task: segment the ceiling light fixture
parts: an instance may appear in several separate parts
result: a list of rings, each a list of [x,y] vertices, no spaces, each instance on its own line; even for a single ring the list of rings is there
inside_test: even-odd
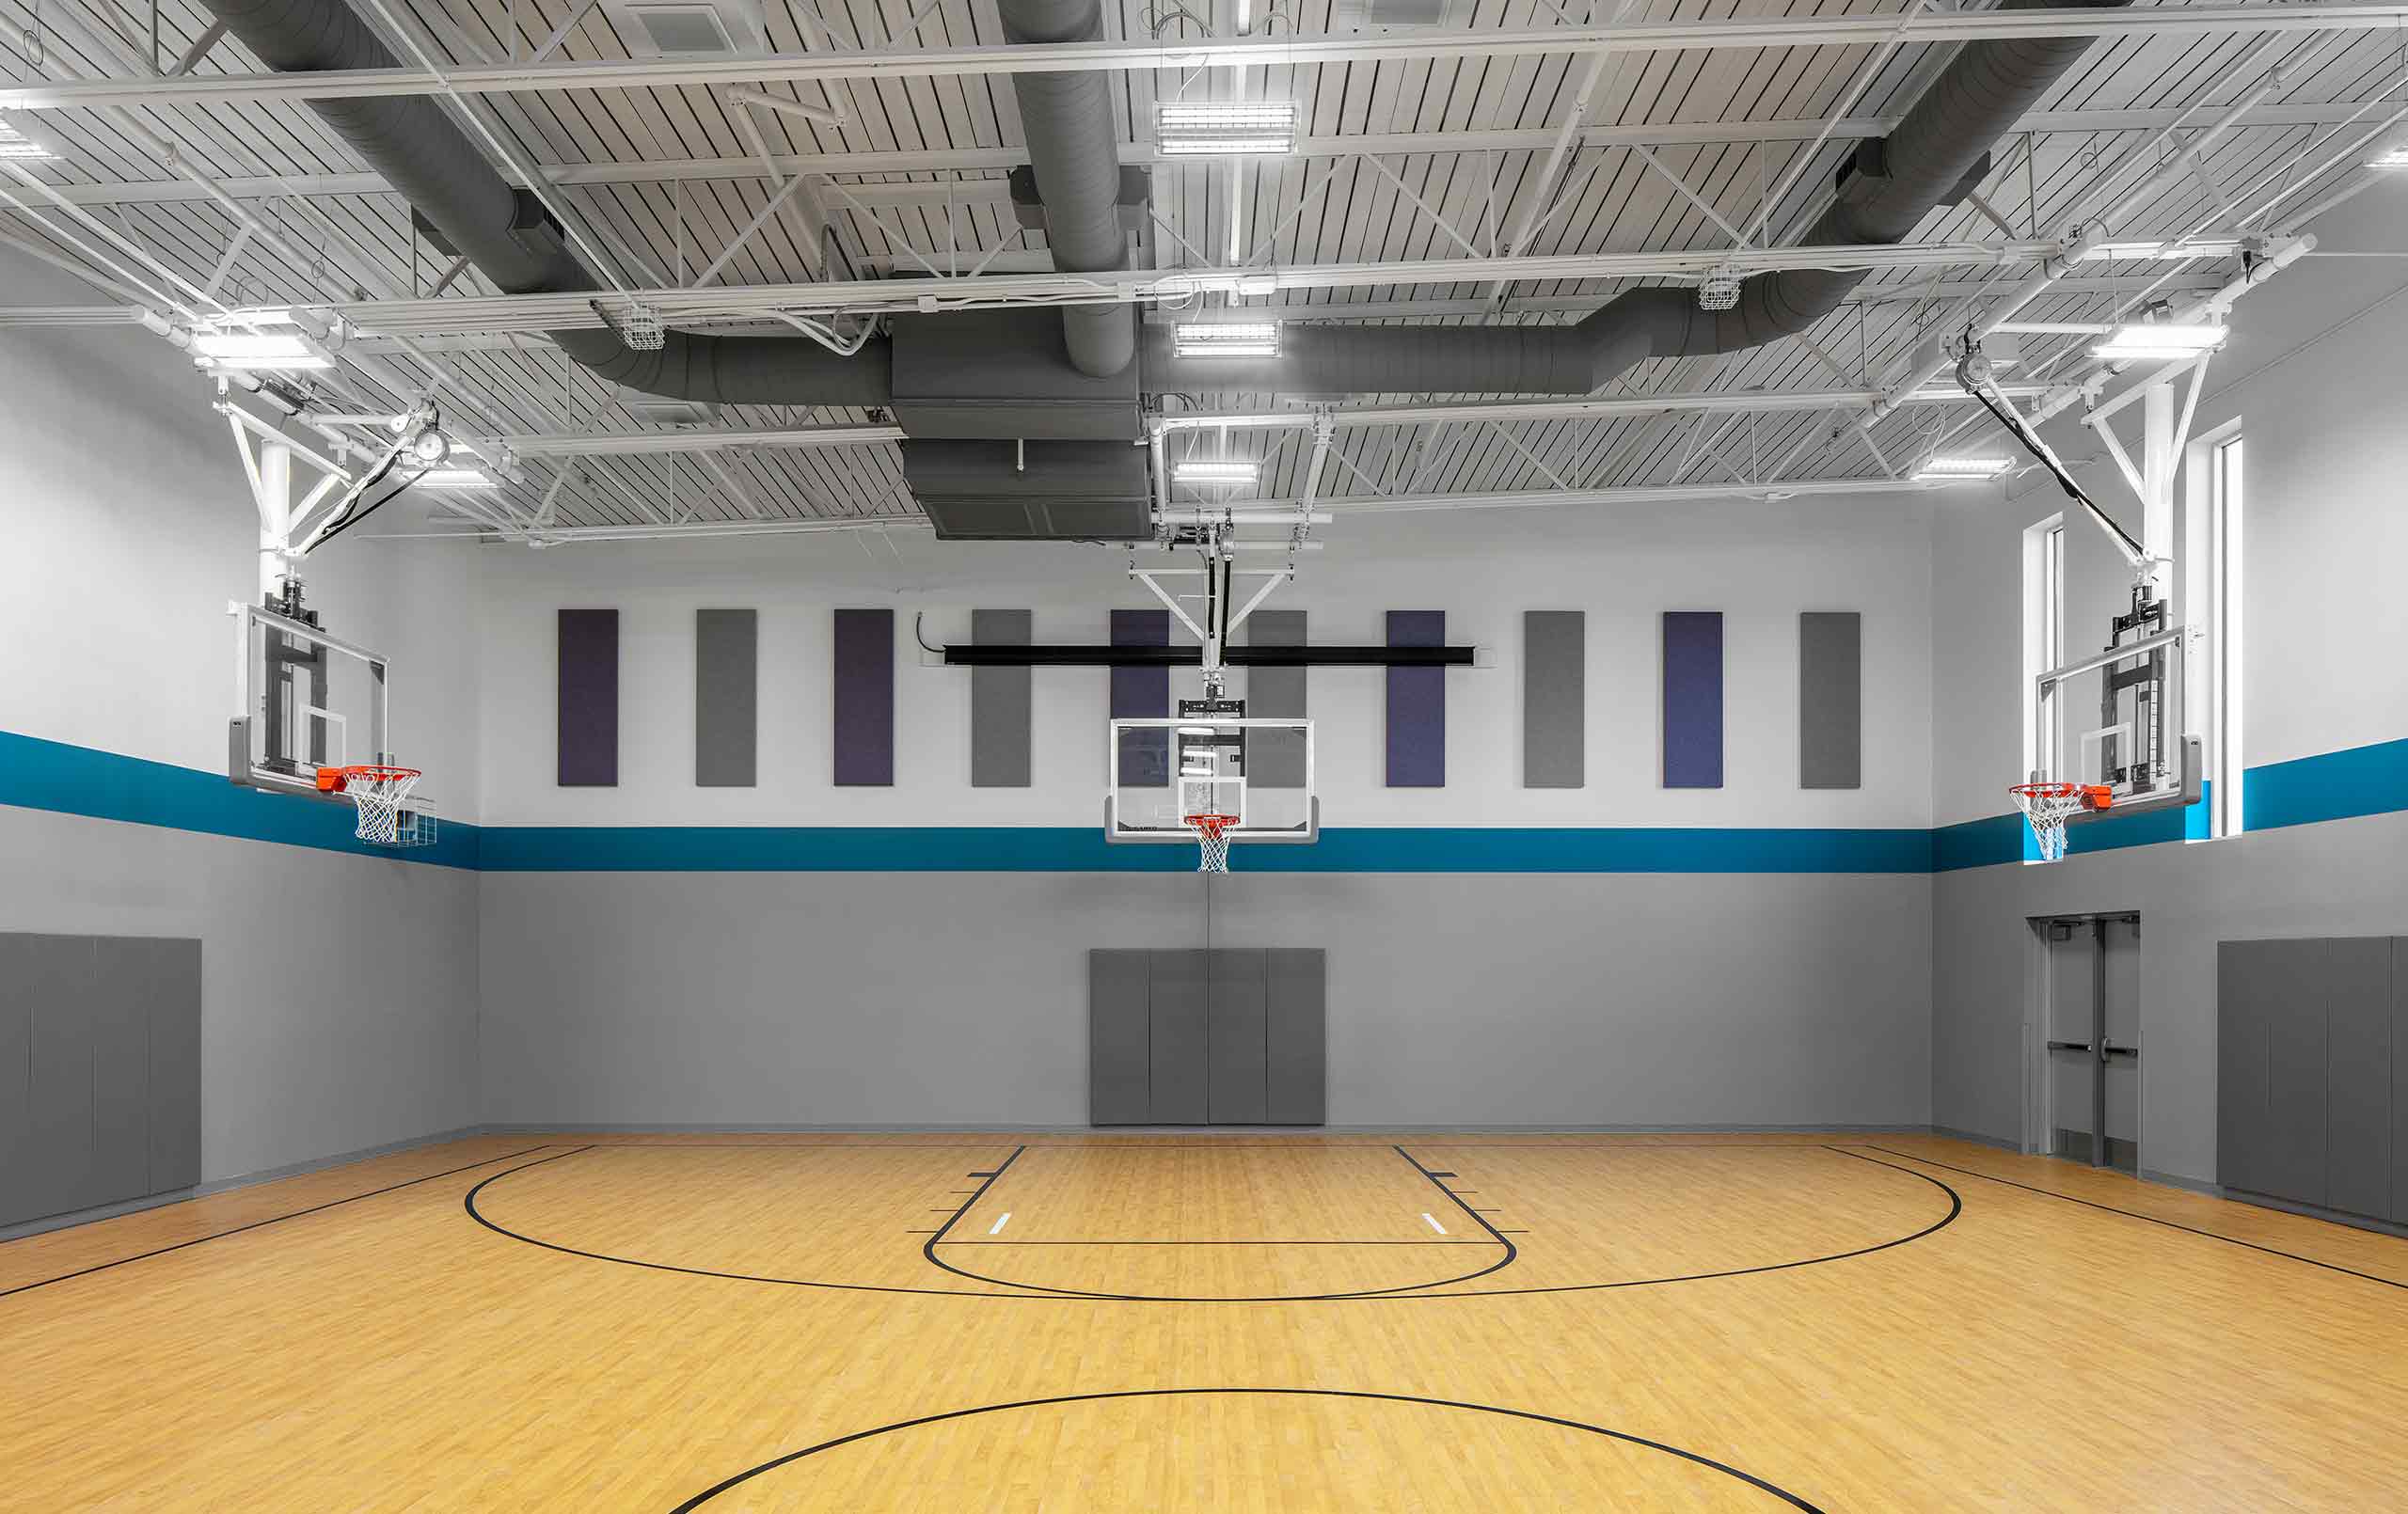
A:
[[[437,489],[491,489],[499,486],[497,481],[480,469],[469,467],[436,467],[421,473],[413,481],[416,487]]]
[[[1183,357],[1276,357],[1280,349],[1280,325],[1276,322],[1246,323],[1213,322],[1210,323],[1179,323],[1174,325],[1174,346],[1176,355]]]
[[[1255,484],[1259,472],[1259,464],[1250,460],[1221,458],[1190,459],[1178,462],[1171,472],[1175,482],[1194,485],[1230,486]]]
[[[1912,477],[1912,481],[1981,481],[1998,478],[2012,470],[2015,464],[2011,458],[1989,456],[1935,456],[1926,460]]]
[[[1163,102],[1160,103],[1156,115],[1156,149],[1163,155],[1277,154],[1293,152],[1297,134],[1297,108],[1291,101]]]
[[[2175,360],[2201,355],[2219,348],[2228,337],[2228,328],[2219,324],[2200,324],[2135,323],[2123,324],[2105,341],[2092,347],[2093,355],[2108,361],[2161,359]]]
[[[190,349],[213,367],[233,371],[264,371],[325,370],[334,367],[333,358],[314,342],[297,332],[261,333],[217,331],[195,333]]]
[[[2408,167],[2408,144],[2391,148],[2366,161],[2364,167],[2386,169]]]
[[[55,161],[59,155],[49,147],[30,137],[5,120],[0,120],[0,159],[22,161]]]

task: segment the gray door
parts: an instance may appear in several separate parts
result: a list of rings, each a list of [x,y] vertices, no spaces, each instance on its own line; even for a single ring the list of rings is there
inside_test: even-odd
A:
[[[2101,990],[2099,1014],[2102,1041],[2098,1075],[2101,1079],[2107,1166],[2137,1173],[2141,1121],[2140,933],[2138,921],[2128,916],[2095,923],[2095,945],[2101,957],[2099,980]]]
[[[1143,1124],[1150,1120],[1150,951],[1100,949],[1089,952],[1090,1065],[1090,1122],[1096,1126]]]
[[[2050,1121],[2049,1154],[2084,1162],[2093,1161],[2099,1153],[2096,1140],[2097,1002],[2093,935],[2086,921],[2060,921],[2048,923],[2047,1059]]]
[[[1267,951],[1268,1055],[1267,1120],[1274,1125],[1322,1125],[1326,1119],[1326,1016],[1325,953],[1320,949],[1274,948]]]
[[[1149,1123],[1168,1125],[1201,1125],[1209,1122],[1207,1083],[1208,1033],[1208,954],[1200,950],[1164,950],[1151,953],[1149,1004]]]

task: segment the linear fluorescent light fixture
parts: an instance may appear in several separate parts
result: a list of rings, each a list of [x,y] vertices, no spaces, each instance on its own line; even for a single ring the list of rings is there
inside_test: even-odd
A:
[[[1988,456],[1935,456],[1926,460],[1913,476],[1913,481],[1986,481],[1998,478],[2012,470],[2014,464],[2010,458]]]
[[[1293,152],[1297,134],[1297,108],[1291,101],[1173,102],[1157,104],[1156,149],[1163,155],[1277,154]]]
[[[2408,168],[2408,144],[2391,148],[2366,161],[2364,166],[2383,169]]]
[[[1258,480],[1259,465],[1251,460],[1216,458],[1212,459],[1186,459],[1175,464],[1171,472],[1174,481],[1179,483],[1224,486],[1251,485]]]
[[[0,159],[23,161],[55,161],[59,154],[4,121],[0,121]]]
[[[1182,357],[1277,357],[1280,348],[1280,327],[1276,322],[1220,323],[1179,323],[1174,325],[1174,346],[1176,355]]]
[[[192,338],[191,350],[217,369],[238,371],[293,371],[332,369],[333,357],[299,333],[264,333],[207,331],[198,333]]]
[[[413,481],[415,487],[439,489],[489,489],[498,487],[497,481],[482,470],[464,467],[436,467],[425,470]]]
[[[2107,340],[2091,348],[2094,355],[2104,360],[2174,360],[2197,356],[2220,347],[2228,336],[2228,328],[2220,324],[2187,324],[2136,323],[2120,325]]]

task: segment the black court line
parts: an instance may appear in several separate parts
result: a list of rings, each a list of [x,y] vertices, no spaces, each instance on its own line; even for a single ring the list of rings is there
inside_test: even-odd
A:
[[[1703,1455],[1643,1437],[1559,1416],[1492,1405],[1370,1391],[1275,1388],[1191,1387],[1149,1389],[1071,1395],[980,1406],[931,1414],[850,1433],[767,1460],[727,1478],[677,1505],[670,1514],[691,1514],[705,1504],[749,1481],[809,1457],[871,1438],[989,1413],[1111,1400],[1215,1396],[1300,1396],[1407,1404],[1497,1415],[1588,1433],[1667,1455],[1741,1481],[1806,1514],[1825,1514],[1818,1506],[1764,1478]]]
[[[548,1148],[547,1143],[502,1155],[284,1214],[266,1218],[225,1230],[31,1283],[0,1290],[0,1299],[25,1292],[293,1220],[489,1165]],[[55,1236],[60,1230],[41,1233]],[[38,1238],[30,1236],[17,1239]]]
[[[1212,1239],[1191,1240],[1149,1239],[975,1239],[949,1241],[948,1245],[1034,1246],[1384,1246],[1486,1245],[1490,1242],[1468,1238],[1450,1239]]]
[[[479,1225],[513,1240],[583,1259],[694,1277],[855,1293],[1067,1302],[1098,1301],[1166,1302],[1427,1301],[1613,1290],[1748,1276],[1862,1257],[1925,1238],[1953,1223],[1962,1214],[1962,1196],[1938,1177],[1836,1145],[1792,1143],[1753,1143],[1756,1148],[1825,1152],[1898,1172],[1939,1190],[1950,1201],[1947,1214],[1911,1234],[1846,1252],[1747,1268],[1656,1278],[1513,1288],[1467,1289],[1447,1292],[1403,1290],[1285,1297],[1276,1300],[1235,1299],[1176,1300],[1149,1296],[1085,1294],[1011,1284],[1003,1292],[834,1282],[757,1275],[654,1262],[592,1252],[513,1231],[482,1214],[476,1201],[486,1189],[520,1172],[598,1149],[587,1144],[498,1173],[472,1187],[464,1198],[464,1209]],[[1501,1241],[1506,1235],[1529,1234],[1528,1230],[1487,1227]],[[945,1267],[964,1278],[976,1275]],[[1424,1290],[1448,1285],[1416,1285]],[[941,1236],[943,1231],[912,1233]]]
[[[1449,1279],[1415,1283],[1395,1287],[1301,1295],[1250,1296],[1167,1296],[1080,1290],[979,1274],[953,1265],[937,1255],[937,1246],[946,1243],[943,1231],[927,1241],[922,1251],[930,1264],[956,1275],[999,1286],[1033,1290],[1068,1299],[1189,1303],[1262,1303],[1364,1299],[1407,1294],[1475,1280],[1513,1264],[1518,1258],[1515,1246],[1461,1202],[1401,1146],[1390,1147],[1488,1232],[1504,1254],[1487,1267]],[[979,1191],[981,1196],[1029,1147],[1019,1146]],[[979,1201],[974,1194],[946,1224],[946,1232]]]
[[[2115,1206],[1880,1146],[1865,1143],[1871,1149],[2045,1196],[2136,1220],[2376,1283],[2408,1292],[2408,1282],[2388,1278],[2143,1213]]]

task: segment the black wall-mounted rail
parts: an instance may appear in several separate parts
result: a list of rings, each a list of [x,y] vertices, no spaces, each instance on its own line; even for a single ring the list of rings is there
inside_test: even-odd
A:
[[[1041,645],[949,644],[943,649],[945,665],[974,667],[1200,667],[1202,654],[1199,646],[1124,646],[1091,644]],[[1470,646],[1297,645],[1247,645],[1225,647],[1224,662],[1236,667],[1443,667],[1474,665],[1476,649]]]

